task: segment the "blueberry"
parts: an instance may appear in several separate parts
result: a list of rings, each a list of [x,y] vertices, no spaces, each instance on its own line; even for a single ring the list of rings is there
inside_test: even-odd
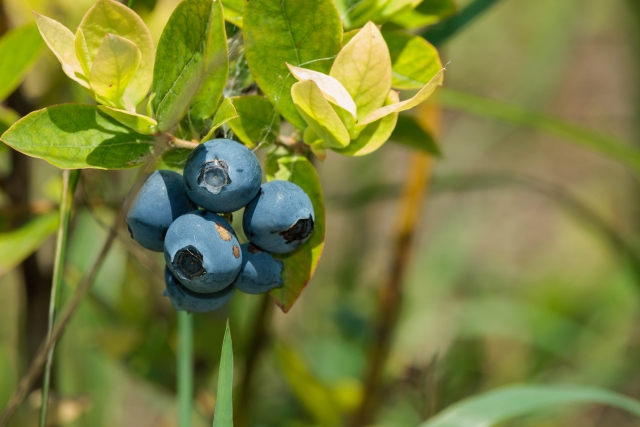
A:
[[[251,243],[241,244],[242,256],[242,268],[240,273],[234,284],[237,289],[248,294],[261,294],[283,285],[283,280],[281,276],[283,265],[282,261],[273,258],[269,253],[262,251]]]
[[[165,277],[166,289],[164,295],[169,297],[175,309],[181,311],[204,313],[213,311],[221,308],[229,302],[235,291],[233,284],[219,291],[205,294],[191,291],[181,284],[179,280],[172,274],[167,266],[165,269]]]
[[[262,185],[259,194],[246,206],[243,219],[243,229],[248,239],[255,245],[268,252],[277,253],[286,253],[294,250],[307,241],[313,230],[315,217],[313,207],[307,194],[297,185],[288,181],[275,180]]]
[[[184,177],[186,185],[186,192],[193,202],[210,211],[220,213],[227,213],[239,210],[252,200],[259,190],[261,182],[261,169],[257,158],[248,148],[241,144],[229,139],[215,139],[201,144],[193,150],[186,162],[184,170]]]
[[[210,293],[222,290],[233,282],[240,272],[242,261],[242,256],[239,243],[232,228],[226,220],[214,213],[196,210],[188,213],[177,218],[169,228],[166,235],[164,252],[166,262],[170,270],[185,287],[194,292],[201,293]]]
[[[142,246],[153,251],[162,252],[164,248],[164,238],[167,231],[172,222],[181,215],[196,208],[186,195],[183,177],[176,172],[165,170],[160,170],[152,173],[143,183],[139,182],[135,184],[128,195],[124,205],[126,210],[126,220],[131,236]]]

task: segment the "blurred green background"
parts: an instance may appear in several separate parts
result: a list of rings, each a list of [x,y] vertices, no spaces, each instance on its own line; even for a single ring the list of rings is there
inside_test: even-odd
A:
[[[640,269],[624,248],[635,247],[640,233],[640,185],[628,168],[558,138],[532,130],[443,108],[440,143],[444,157],[436,160],[404,286],[402,307],[384,377],[384,387],[375,425],[387,427],[414,426],[459,399],[500,386],[519,383],[597,385],[640,399]],[[412,151],[391,143],[365,158],[345,158],[333,153],[318,168],[325,193],[328,223],[325,251],[316,275],[291,311],[285,315],[260,297],[237,293],[229,307],[207,315],[195,315],[196,426],[211,425],[218,362],[226,318],[230,318],[239,390],[246,360],[253,355],[252,338],[258,318],[268,333],[264,351],[256,356],[253,393],[241,409],[237,426],[329,426],[342,424],[359,404],[380,289],[389,275],[394,253],[400,192]],[[445,87],[543,112],[635,144],[640,144],[640,3],[636,0],[501,0],[440,49],[447,68]],[[91,291],[58,346],[54,367],[53,425],[86,426],[173,426],[176,422],[175,384],[176,314],[163,294],[162,255],[142,252],[123,231]],[[0,277],[0,407],[4,407],[45,332],[54,239],[50,237],[32,257]],[[67,300],[84,272],[90,268],[138,170],[111,172],[86,170],[82,175],[71,232],[62,300]],[[0,199],[0,227],[7,233],[35,213],[54,212],[60,186],[60,171],[41,160],[28,159],[5,148],[0,152],[0,168],[5,184]],[[86,100],[86,95],[63,74],[55,57],[45,50],[17,94],[8,99],[13,108],[39,108],[55,103]],[[31,9],[52,17],[73,29],[94,0],[2,0],[1,31],[32,21]],[[636,426],[640,421],[618,410],[597,406],[521,418],[509,425],[564,426]],[[135,5],[157,39],[177,0],[139,0]],[[39,393],[33,392],[10,425],[33,426],[37,419]],[[23,174],[8,172],[19,164]]]

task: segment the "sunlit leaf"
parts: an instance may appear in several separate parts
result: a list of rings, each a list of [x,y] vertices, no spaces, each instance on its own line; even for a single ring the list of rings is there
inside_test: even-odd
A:
[[[347,90],[356,104],[358,117],[365,117],[375,110],[383,105],[391,87],[392,78],[391,71],[391,62],[388,49],[383,38],[375,24],[369,22],[346,44],[337,57],[330,71],[330,75],[338,80]]]
[[[293,66],[287,63],[287,65],[294,77],[300,81],[313,80],[324,95],[327,100],[339,106],[352,114],[353,118],[357,117],[357,108],[351,96],[338,80],[326,74],[315,71]]]
[[[271,174],[267,170],[267,180],[282,179],[286,176],[288,180],[300,186],[310,198],[315,212],[315,227],[309,240],[301,247],[292,253],[275,256],[285,262],[282,274],[284,285],[269,292],[280,308],[285,312],[289,311],[302,291],[314,274],[323,251],[325,232],[325,216],[324,201],[318,176],[314,166],[303,156],[291,156],[277,157],[277,151],[273,151],[267,162],[271,164],[271,168],[267,167],[273,172],[273,164],[277,165],[278,171]]]
[[[137,106],[147,95],[152,81],[155,55],[154,42],[148,29],[140,17],[128,7],[114,0],[99,0],[84,16],[79,26],[85,38],[89,57],[94,60],[106,34],[112,34],[122,37],[134,43],[141,52],[140,65],[131,80],[125,91],[125,96],[133,106]]]
[[[0,276],[5,274],[17,266],[36,250],[54,233],[58,226],[59,218],[57,212],[51,213],[39,216],[17,229],[9,232],[0,233]]]
[[[224,7],[224,16],[225,20],[241,28],[243,27],[243,18],[244,6],[245,0],[221,0]]]
[[[211,0],[185,0],[177,6],[164,29],[158,46],[152,91],[156,94],[153,103],[160,131],[166,131],[176,125],[187,112],[190,103],[206,78],[205,67],[210,71],[211,64],[220,60],[217,41],[214,46],[209,43],[212,39],[218,41],[220,26],[216,24],[220,19],[221,7]],[[204,103],[198,115],[211,107],[208,103]],[[209,58],[209,53],[213,53],[213,57]]]
[[[145,162],[153,150],[153,138],[136,132],[100,111],[96,105],[62,104],[35,111],[21,119],[2,135],[2,141],[16,150],[33,157],[41,158],[58,167],[73,169],[79,168],[120,169],[134,167]]]
[[[390,140],[411,148],[427,152],[441,158],[441,153],[439,148],[432,135],[422,128],[414,117],[406,115],[399,115],[395,128],[390,136]]]
[[[296,81],[287,68],[287,63],[325,73],[329,71],[333,59],[341,49],[342,26],[337,10],[332,0],[253,0],[246,3],[244,15],[244,26],[243,30],[246,56],[249,66],[258,85],[284,118],[300,129],[304,129],[306,124],[295,108],[291,96],[291,87]]]
[[[360,125],[371,123],[389,114],[410,109],[418,105],[423,102],[434,92],[436,88],[442,84],[444,71],[440,70],[431,80],[428,84],[421,89],[415,96],[407,100],[382,107],[371,113],[358,123]]]
[[[229,121],[228,124],[231,129],[242,142],[250,148],[253,148],[262,143],[269,144],[273,143],[279,135],[280,123],[280,119],[279,115],[270,102],[265,98],[261,96],[240,96],[231,98],[234,107],[238,117]]]
[[[229,322],[227,321],[222,347],[220,361],[214,418],[213,423],[213,427],[233,427],[233,406],[232,402],[233,380],[233,367],[234,363],[233,356],[232,341],[229,326]]]
[[[99,105],[98,108],[104,113],[115,119],[119,122],[141,134],[150,135],[157,133],[157,122],[153,119],[149,117],[129,111],[114,108],[107,106]]]
[[[36,26],[31,24],[13,30],[6,33],[0,39],[0,102],[4,99],[16,89],[22,81],[25,75],[34,63],[39,55],[44,44]]]
[[[384,32],[383,36],[386,42],[390,52],[392,65],[392,86],[397,89],[406,90],[415,89],[419,89],[428,84],[431,79],[443,67],[436,48],[421,37],[401,32],[395,31],[393,32]]]
[[[348,146],[350,138],[349,134],[345,126],[324,96],[314,81],[308,80],[294,84],[291,91],[294,103],[300,114],[319,137],[325,142],[328,147],[342,148]]]
[[[341,409],[332,389],[327,385],[318,380],[308,369],[305,365],[303,361],[293,348],[284,344],[280,344],[276,347],[281,368],[288,383],[297,398],[304,407],[314,418],[318,425],[323,426],[334,426],[339,425],[341,414]]]
[[[195,96],[191,102],[188,113],[191,120],[196,122],[200,122],[214,114],[220,102],[227,79],[229,67],[227,45],[227,40],[222,5],[220,1],[215,1],[212,6],[212,10],[207,35],[208,39],[205,53],[204,72],[203,80]]]
[[[629,412],[640,417],[640,401],[603,389],[592,387],[551,386],[524,385],[503,388],[467,398],[447,408],[436,416],[421,424],[420,427],[452,427],[469,426],[488,427],[518,417],[542,411],[565,409],[570,405],[599,404],[610,405]]]
[[[77,28],[75,39],[75,50],[76,56],[80,64],[82,69],[85,76],[90,76],[93,61],[88,50],[86,39],[83,32],[81,28]]]
[[[435,24],[457,12],[457,7],[453,0],[423,0],[416,8],[408,10],[391,18],[391,22],[408,29],[412,29]]]
[[[627,165],[633,169],[640,176],[640,150],[619,139],[567,122],[551,116],[506,103],[455,91],[442,89],[438,98],[440,104],[448,108],[498,120],[508,123],[527,126],[564,139],[576,145],[596,152]]]
[[[139,66],[141,58],[141,52],[134,43],[118,35],[107,34],[93,61],[89,81],[91,88],[96,95],[107,101],[109,105],[126,109],[130,111],[135,110],[135,105],[126,99],[122,99],[125,91]]]
[[[396,125],[398,113],[392,113],[375,122],[368,125],[361,131],[356,139],[351,141],[347,148],[334,150],[338,153],[349,156],[361,156],[369,154],[380,148],[390,137]],[[391,104],[399,101],[398,94],[392,91],[387,99],[386,104]]]
[[[222,102],[218,108],[212,120],[211,126],[209,131],[202,141],[206,141],[212,139],[217,129],[224,124],[238,116],[237,112],[234,106],[232,101],[228,98],[224,98]]]
[[[75,36],[70,30],[60,23],[45,16],[34,13],[34,16],[41,35],[47,45],[61,63],[64,73],[69,77],[86,88],[89,88],[88,77],[84,75],[82,67],[76,55],[75,42]]]

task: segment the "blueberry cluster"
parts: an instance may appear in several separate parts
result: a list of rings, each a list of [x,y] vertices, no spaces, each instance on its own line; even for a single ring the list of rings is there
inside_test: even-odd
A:
[[[125,204],[127,224],[132,237],[142,246],[153,251],[164,252],[166,292],[175,308],[192,312],[209,312],[224,306],[231,298],[236,289],[249,294],[263,293],[282,285],[282,261],[273,258],[271,253],[281,254],[291,252],[307,241],[313,230],[315,215],[310,199],[300,187],[290,182],[276,180],[261,185],[262,173],[257,157],[243,145],[229,139],[216,139],[201,144],[192,152],[186,162],[183,175],[167,170],[158,170],[131,190]],[[238,210],[244,207],[243,229],[250,242],[241,245],[232,227],[221,214],[229,214]]]

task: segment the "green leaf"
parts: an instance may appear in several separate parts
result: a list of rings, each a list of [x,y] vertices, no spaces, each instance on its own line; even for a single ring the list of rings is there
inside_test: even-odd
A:
[[[443,68],[436,48],[421,37],[401,32],[384,32],[383,35],[389,49],[392,63],[392,85],[395,89],[406,90],[419,89],[426,85],[430,80],[439,70]]]
[[[369,22],[346,44],[337,57],[330,71],[330,75],[338,80],[347,90],[356,104],[358,117],[365,117],[383,105],[391,88],[392,76],[390,55],[383,37],[375,24]]]
[[[488,427],[516,417],[527,415],[541,411],[564,409],[569,405],[588,404],[603,404],[613,406],[629,412],[640,417],[640,402],[617,393],[594,387],[548,386],[532,385],[507,387],[465,399],[449,407],[434,417],[420,425],[420,427],[445,427],[478,426]]]
[[[147,96],[152,80],[155,55],[154,42],[148,29],[140,17],[128,7],[114,0],[98,0],[96,4],[85,14],[79,26],[85,38],[89,58],[95,60],[104,38],[108,34],[120,36],[134,43],[141,52],[140,66],[134,74],[124,93],[131,105],[136,106]]]
[[[326,145],[333,148],[343,148],[347,146],[350,140],[349,133],[338,115],[325,98],[322,92],[314,81],[308,80],[294,84],[291,91],[294,103],[300,114],[309,125],[320,138],[325,141]]]
[[[427,85],[422,88],[415,96],[407,100],[382,107],[376,110],[367,116],[357,124],[360,126],[373,122],[389,114],[402,111],[405,111],[414,107],[425,101],[435,90],[439,86],[442,84],[444,73],[441,69],[430,81]]]
[[[332,60],[341,49],[342,25],[336,7],[331,0],[253,0],[246,3],[244,14],[244,26],[243,30],[246,56],[251,71],[257,83],[269,100],[273,103],[284,118],[300,129],[304,129],[306,124],[295,108],[291,96],[291,88],[295,81],[288,69],[286,63],[300,67],[302,66],[319,72],[328,73]]]
[[[62,104],[35,111],[18,121],[2,135],[2,141],[13,148],[27,155],[43,159],[57,167],[68,169],[86,168],[107,169],[123,169],[137,166],[145,162],[152,153],[153,147],[153,137],[137,133],[102,112],[94,105],[72,104]]]
[[[280,124],[280,119],[279,115],[270,102],[265,98],[261,96],[240,96],[231,98],[234,107],[238,117],[229,121],[228,124],[231,129],[242,142],[250,148],[254,148],[260,144],[271,144],[275,141],[279,134]]]
[[[228,98],[224,98],[222,102],[218,108],[212,120],[211,126],[209,131],[202,141],[206,141],[212,139],[216,131],[220,126],[235,118],[239,116],[234,106],[232,101]]]
[[[424,0],[415,8],[400,14],[392,17],[391,22],[408,29],[413,29],[437,23],[444,19],[449,17],[457,12],[457,7],[453,0]]]
[[[211,64],[219,60],[216,42],[210,47],[211,40],[218,40],[219,36],[217,23],[220,19],[221,7],[211,0],[185,0],[179,4],[172,14],[162,33],[158,46],[152,91],[156,94],[153,104],[160,131],[167,131],[176,125],[185,115],[192,100],[205,79],[210,83],[205,73],[205,67],[209,72]],[[205,102],[199,112],[193,112],[199,115],[211,106]]]
[[[76,56],[80,64],[83,71],[84,76],[90,76],[91,72],[92,64],[92,59],[89,53],[87,44],[86,39],[83,32],[81,28],[77,28],[75,39],[75,48]]]
[[[578,146],[591,150],[628,166],[633,169],[636,174],[640,177],[640,150],[623,141],[562,120],[517,106],[456,91],[442,89],[439,94],[438,102],[446,108],[473,114],[513,124],[527,126],[557,137],[562,138]]]
[[[35,25],[30,24],[10,31],[0,38],[0,101],[2,101],[18,87],[27,72],[32,66],[39,55],[43,46],[42,40]]]
[[[188,114],[191,120],[201,122],[205,119],[213,116],[220,102],[227,79],[229,68],[227,41],[222,5],[220,1],[215,1],[212,6],[212,11],[207,34],[208,40],[205,54],[204,71],[203,81],[191,103]]]
[[[398,113],[392,113],[375,122],[368,125],[360,132],[358,137],[350,143],[348,147],[341,149],[335,151],[341,154],[349,156],[361,156],[369,154],[380,148],[390,137],[396,125]],[[386,103],[391,104],[399,101],[398,96],[395,92],[391,92]]]
[[[187,158],[193,150],[186,148],[170,148],[165,150],[162,154],[161,159],[163,164],[160,168],[164,168],[163,166],[173,169],[183,169],[186,163]]]
[[[418,122],[414,117],[406,115],[399,115],[395,129],[391,135],[390,140],[408,147],[426,152],[438,157],[442,156],[440,149],[430,133],[421,127]]]
[[[289,311],[302,291],[314,274],[323,251],[325,232],[325,212],[322,191],[317,173],[314,167],[304,156],[287,156],[276,158],[278,151],[270,152],[271,158],[267,160],[267,180],[286,178],[290,181],[300,186],[310,198],[315,212],[315,228],[309,240],[301,247],[292,253],[274,256],[285,262],[282,274],[284,285],[271,291],[271,295],[275,300],[277,305],[285,312]],[[279,170],[273,175],[275,163]]]
[[[125,110],[118,109],[107,106],[98,105],[98,108],[104,113],[115,119],[122,124],[132,129],[141,134],[148,135],[154,135],[157,131],[157,122],[152,118],[139,114]]]
[[[35,20],[41,35],[47,45],[61,63],[63,71],[67,76],[89,90],[88,77],[84,73],[81,65],[76,55],[75,42],[75,36],[70,30],[60,23],[45,16],[34,13]]]
[[[297,67],[287,64],[288,67],[294,77],[300,81],[311,80],[315,82],[327,100],[349,112],[355,119],[357,116],[357,108],[351,96],[338,80],[326,74],[315,71]]]
[[[224,7],[224,16],[225,20],[231,23],[240,28],[242,28],[243,24],[244,0],[221,0]]]
[[[233,427],[233,409],[232,400],[233,378],[233,366],[234,362],[233,357],[232,341],[229,326],[229,322],[227,321],[222,347],[221,354],[218,381],[213,427]]]
[[[319,426],[336,426],[340,424],[341,410],[340,405],[335,397],[332,389],[328,386],[320,381],[308,370],[303,361],[293,348],[284,344],[279,344],[276,348],[281,368],[289,385],[297,398],[305,409],[311,414]]]
[[[141,52],[133,42],[117,35],[107,34],[104,39],[94,59],[89,80],[90,85],[95,94],[114,107],[135,111],[135,105],[127,99],[123,99],[124,93],[139,66],[141,58]]]
[[[9,232],[0,233],[0,276],[2,276],[17,266],[40,247],[57,229],[59,221],[59,215],[55,212],[39,216],[17,229]]]

